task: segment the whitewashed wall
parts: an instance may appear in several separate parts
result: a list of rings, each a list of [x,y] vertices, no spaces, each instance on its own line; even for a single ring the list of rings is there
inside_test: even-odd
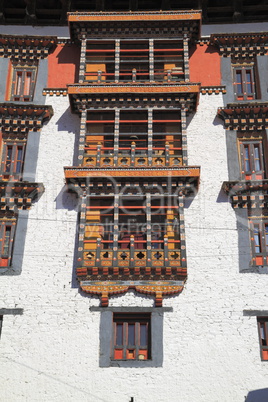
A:
[[[185,213],[188,263],[188,280],[182,295],[164,299],[164,306],[173,306],[173,312],[164,312],[164,363],[162,368],[99,368],[99,312],[90,312],[88,307],[99,304],[99,300],[81,294],[73,277],[73,256],[76,231],[77,207],[75,199],[63,193],[64,177],[63,166],[72,166],[74,141],[79,129],[79,117],[71,114],[67,97],[47,97],[47,103],[53,106],[54,116],[42,130],[37,171],[37,181],[43,182],[46,189],[44,194],[30,211],[23,262],[22,275],[0,278],[0,308],[24,308],[23,316],[4,315],[2,334],[0,341],[0,400],[7,402],[67,402],[71,401],[104,402],[129,402],[131,397],[137,402],[243,402],[249,391],[267,387],[268,363],[260,361],[256,318],[243,317],[243,309],[268,309],[267,285],[268,275],[239,274],[236,217],[226,196],[220,193],[222,182],[227,179],[227,163],[224,128],[221,121],[215,118],[218,107],[223,105],[222,95],[201,95],[197,113],[189,120],[188,133],[189,165],[201,165],[201,180],[198,194],[187,206]],[[121,297],[113,297],[110,301],[111,306],[153,306],[153,299],[130,293]]]

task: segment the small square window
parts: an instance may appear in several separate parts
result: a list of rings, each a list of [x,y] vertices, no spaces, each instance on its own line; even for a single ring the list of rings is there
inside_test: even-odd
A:
[[[250,64],[233,65],[233,74],[234,84],[235,98],[238,100],[251,100],[257,98],[256,89],[256,84],[254,67],[254,63],[248,63]]]
[[[151,335],[150,324],[151,318],[149,313],[145,314],[133,314],[113,313],[113,336],[112,359],[117,360],[145,360],[150,359],[151,352],[150,348],[151,342]]]
[[[163,363],[163,313],[173,310],[169,308],[113,307],[91,307],[92,311],[101,311],[100,330],[100,367],[161,367]]]
[[[262,360],[268,360],[268,317],[257,317],[258,329],[260,346],[261,356]]]
[[[15,66],[13,69],[12,83],[11,90],[11,100],[16,101],[32,101],[34,92],[36,77],[36,73],[37,69],[36,66]]]

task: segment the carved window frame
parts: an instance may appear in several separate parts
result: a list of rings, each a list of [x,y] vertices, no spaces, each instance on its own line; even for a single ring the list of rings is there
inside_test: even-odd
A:
[[[11,93],[10,100],[13,101],[31,102],[33,100],[36,81],[37,73],[37,65],[27,65],[13,64],[12,74]]]
[[[26,140],[17,141],[13,141],[10,139],[6,139],[8,140],[4,140],[3,145],[2,157],[1,168],[2,174],[4,178],[8,178],[12,177],[17,180],[21,179],[23,171],[24,163],[26,148]]]
[[[256,68],[255,62],[254,61],[250,62],[233,64],[233,79],[235,99],[240,101],[247,100],[253,100],[258,98],[256,80],[257,73]]]
[[[259,180],[265,178],[265,159],[264,154],[263,143],[262,139],[254,139],[250,140],[244,139],[239,139],[240,156],[241,166],[241,175],[243,179],[250,180]]]

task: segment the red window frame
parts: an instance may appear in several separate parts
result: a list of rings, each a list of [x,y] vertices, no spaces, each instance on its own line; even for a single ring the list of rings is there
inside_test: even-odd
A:
[[[267,361],[268,359],[268,317],[257,317],[258,330],[259,338],[260,349],[261,357],[262,360]]]
[[[26,67],[20,66],[15,66],[13,69],[13,73],[11,93],[11,101],[32,101],[34,92],[36,77],[36,73],[37,69],[35,66],[31,67],[27,66]]]
[[[255,266],[261,266],[268,265],[268,219],[259,220],[255,219],[250,220],[251,230],[251,238],[252,260],[252,264]]]
[[[0,225],[0,251],[1,249],[0,266],[3,267],[7,267],[11,265],[12,254],[14,237],[15,233],[16,223],[16,218],[12,219],[2,220],[1,224]]]
[[[151,313],[137,314],[113,313],[113,334],[112,357],[113,360],[146,360],[151,359]]]
[[[251,100],[257,98],[255,76],[254,65],[248,64],[250,65],[243,65],[233,66],[233,77],[235,96],[237,100]]]

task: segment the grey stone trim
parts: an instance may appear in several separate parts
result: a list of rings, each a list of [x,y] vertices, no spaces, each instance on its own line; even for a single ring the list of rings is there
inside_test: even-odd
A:
[[[249,269],[252,273],[252,268],[253,268],[250,264],[251,260],[251,251],[250,236],[249,227],[248,210],[240,208],[236,210],[237,227],[238,239],[238,250],[240,250],[239,255],[239,272],[247,272]]]
[[[25,159],[23,171],[23,180],[33,182],[35,182],[36,172],[38,153],[39,151],[40,133],[32,132],[28,132],[27,142],[25,155]]]
[[[147,313],[156,311],[165,312],[173,312],[173,307],[107,307],[91,306],[89,309],[90,311],[95,312],[111,311],[117,313],[122,313],[126,312],[131,313]]]
[[[223,96],[224,104],[225,105],[227,105],[227,103],[233,103],[234,101],[234,94],[233,79],[233,75],[231,61],[231,57],[222,57],[221,60],[221,85],[224,85],[226,88],[226,93],[224,97]]]
[[[91,311],[101,311],[100,326],[100,354],[99,363],[100,367],[121,367],[128,368],[162,367],[163,361],[163,313],[166,311],[172,311],[172,308],[155,308],[129,307],[111,307],[105,308],[91,307]],[[111,360],[111,347],[113,332],[113,312],[146,313],[151,312],[151,359],[139,361],[135,360]]]
[[[0,267],[0,276],[4,274],[5,275],[17,275],[21,274],[23,258],[25,242],[27,228],[28,220],[28,216],[29,212],[21,210],[19,213],[17,220],[16,229],[13,246],[11,263],[11,267]]]
[[[232,181],[240,180],[240,169],[239,158],[238,153],[239,155],[239,151],[237,148],[237,132],[235,131],[230,130],[226,131],[226,140],[228,171],[229,176],[229,180]]]
[[[45,97],[43,94],[43,88],[47,87],[48,67],[48,58],[39,60],[39,63],[37,69],[36,82],[35,86],[33,99],[33,103],[38,104],[44,104],[45,102]]]
[[[4,102],[5,100],[6,87],[8,70],[9,59],[5,58],[0,58],[0,69],[2,78],[0,81],[0,102]]]
[[[256,92],[258,96],[258,99],[261,99],[261,101],[268,101],[268,78],[267,74],[268,68],[268,56],[257,56],[256,59],[256,65],[255,78],[256,82],[255,87],[256,85]],[[261,85],[258,84],[261,83]]]
[[[268,310],[243,310],[243,316],[268,316]]]
[[[24,311],[24,309],[22,308],[0,308],[0,315],[22,315]]]

